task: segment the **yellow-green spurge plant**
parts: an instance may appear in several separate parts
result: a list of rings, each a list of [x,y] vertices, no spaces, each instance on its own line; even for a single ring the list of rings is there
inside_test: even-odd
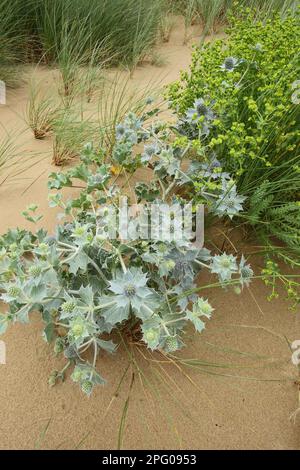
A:
[[[264,21],[256,22],[252,11],[246,10],[231,18],[227,38],[195,48],[190,71],[182,73],[180,80],[170,85],[167,93],[170,105],[179,115],[177,130],[183,139],[192,140],[194,151],[200,160],[214,161],[218,171],[229,172],[235,180],[240,197],[246,197],[244,211],[234,216],[233,223],[248,230],[262,245],[267,254],[268,266],[266,270],[269,274],[279,272],[276,257],[299,269],[300,241],[300,21],[300,9],[295,16],[291,13],[284,18],[274,15]],[[202,178],[194,178],[193,188],[194,196],[201,198]],[[293,285],[287,284],[289,295],[299,300]],[[212,179],[210,187],[215,187]]]

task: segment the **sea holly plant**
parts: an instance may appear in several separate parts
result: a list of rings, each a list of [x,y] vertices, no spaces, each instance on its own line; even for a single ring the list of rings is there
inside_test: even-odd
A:
[[[188,199],[179,192],[194,183],[191,167],[184,171],[184,163],[190,148],[189,142],[183,139],[164,123],[155,121],[149,124],[130,113],[116,129],[117,139],[112,154],[113,160],[124,145],[147,170],[152,172],[151,183],[140,182],[132,190],[131,198],[141,203],[126,209],[125,228],[123,196],[121,188],[106,157],[105,149],[98,149],[89,144],[84,147],[79,165],[63,173],[51,173],[49,180],[49,206],[61,209],[55,235],[48,235],[43,229],[35,233],[13,229],[0,238],[0,300],[8,306],[0,318],[0,332],[4,332],[9,324],[17,322],[26,323],[32,314],[39,312],[44,322],[43,338],[53,345],[55,354],[65,356],[66,364],[62,371],[54,371],[48,380],[51,386],[64,377],[66,369],[73,367],[71,379],[77,383],[85,394],[90,395],[94,387],[105,382],[98,369],[98,356],[103,351],[112,354],[117,350],[116,333],[144,345],[152,351],[157,350],[171,353],[185,346],[185,331],[189,324],[198,332],[204,331],[206,321],[211,318],[214,309],[209,300],[198,295],[199,285],[197,278],[202,269],[216,275],[215,283],[226,288],[248,285],[254,273],[244,258],[226,252],[214,254],[207,249],[191,242],[193,221],[182,230],[180,216]],[[196,179],[201,182],[203,201],[213,201],[208,210],[225,217],[232,217],[242,209],[243,198],[237,195],[236,188],[229,175],[218,173],[218,178],[214,179],[207,163],[192,162],[193,168],[198,167]],[[79,187],[82,191],[71,199],[65,201],[63,187]],[[234,203],[218,203],[221,194],[228,194]],[[125,170],[130,162],[129,156],[117,161]],[[159,212],[161,207],[169,207],[169,225],[165,226],[166,212]],[[195,202],[189,200],[189,209],[193,214]],[[153,220],[153,211],[158,211],[160,215]],[[36,207],[32,206],[30,210],[35,213]]]

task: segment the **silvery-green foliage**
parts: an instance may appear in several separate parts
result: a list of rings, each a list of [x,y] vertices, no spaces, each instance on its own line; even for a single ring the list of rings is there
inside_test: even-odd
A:
[[[243,287],[243,285],[244,285],[248,286],[250,282],[252,277],[253,277],[254,273],[250,265],[251,264],[246,264],[246,259],[245,261],[244,255],[242,255],[239,266],[240,281]]]
[[[0,238],[0,300],[8,305],[8,311],[0,316],[0,333],[4,332],[10,323],[29,321],[31,312],[39,312],[44,322],[43,338],[53,345],[55,354],[62,354],[66,359],[66,366],[63,371],[52,374],[49,380],[50,385],[63,378],[67,366],[73,366],[72,378],[88,396],[96,385],[103,384],[104,380],[96,369],[99,352],[114,353],[117,346],[109,336],[112,332],[125,330],[139,331],[137,340],[143,341],[148,348],[170,353],[184,347],[184,335],[187,325],[192,323],[197,331],[201,332],[205,326],[204,320],[210,318],[213,311],[209,301],[198,297],[196,279],[202,269],[216,274],[221,284],[228,286],[232,281],[243,286],[249,283],[253,273],[243,256],[239,263],[236,256],[226,253],[215,255],[205,248],[196,250],[187,238],[178,239],[176,222],[174,226],[175,236],[162,240],[138,237],[127,238],[114,236],[113,229],[114,222],[118,221],[119,212],[113,213],[107,209],[116,206],[121,195],[119,186],[111,184],[113,174],[111,166],[105,162],[105,151],[88,144],[83,148],[80,165],[63,173],[51,173],[48,188],[55,191],[49,195],[49,206],[61,208],[62,213],[55,234],[50,236],[44,230],[33,233],[22,230],[12,230]],[[145,126],[146,116],[140,120],[131,112],[117,128],[113,158],[126,147],[139,164],[154,170],[151,183],[139,183],[136,187],[136,196],[140,202],[166,203],[183,202],[172,193],[175,186],[190,185],[191,176],[183,171],[182,165],[186,150],[174,142],[172,131],[164,123],[155,122]],[[204,198],[212,180],[217,181],[213,201],[229,188],[229,193],[236,198],[235,210],[240,210],[240,199],[226,174],[213,178],[220,171],[198,166],[201,177]],[[78,196],[65,201],[61,189],[78,185],[78,179],[84,187]],[[132,231],[146,221],[148,208],[141,216],[138,212],[132,215],[130,221]],[[224,204],[217,214],[233,215]],[[133,164],[127,158],[121,161],[125,168]],[[135,150],[137,145],[144,147],[141,153]],[[87,358],[86,353],[90,349],[93,354]]]

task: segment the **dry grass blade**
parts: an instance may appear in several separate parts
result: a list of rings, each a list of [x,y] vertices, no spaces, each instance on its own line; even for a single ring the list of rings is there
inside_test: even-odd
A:
[[[129,404],[130,397],[134,382],[135,376],[133,371],[132,374],[128,395],[124,404],[122,415],[119,428],[117,449],[120,451],[123,445],[125,427]]]

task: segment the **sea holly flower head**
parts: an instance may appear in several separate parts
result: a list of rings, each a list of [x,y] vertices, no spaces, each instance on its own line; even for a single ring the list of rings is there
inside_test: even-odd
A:
[[[40,264],[34,264],[28,268],[28,274],[34,278],[38,278],[42,273],[43,269],[43,266]]]
[[[78,347],[82,344],[84,340],[90,336],[91,331],[86,319],[82,316],[78,315],[77,316],[71,319],[68,326],[69,326],[69,330],[68,337],[71,345],[73,342]]]
[[[81,388],[84,393],[89,396],[91,395],[94,386],[93,384],[90,380],[86,380],[81,383]]]
[[[119,143],[127,144],[131,147],[138,142],[138,137],[136,131],[122,123],[121,123],[116,126],[116,138]]]
[[[236,185],[233,180],[226,177],[222,177],[221,193],[219,194],[217,199],[213,202],[211,210],[220,217],[227,215],[232,219],[236,215],[243,210],[242,203],[245,201],[246,197],[238,195]]]
[[[256,43],[256,45],[252,47],[253,49],[254,50],[258,52],[262,52],[261,53],[265,51],[265,50],[262,44],[260,43]]]
[[[181,344],[181,343],[176,335],[172,336],[167,336],[164,342],[164,350],[169,353],[175,352],[176,351],[180,348]]]
[[[224,253],[221,255],[216,255],[212,257],[211,268],[211,272],[218,275],[221,282],[228,281],[231,279],[232,275],[238,271],[237,263],[236,261],[236,257],[232,255],[228,255]]]
[[[76,365],[71,375],[71,379],[75,382],[80,384],[81,390],[88,396],[90,396],[95,385],[99,384],[104,385],[105,381],[96,371],[93,367],[88,364],[81,363]]]
[[[241,64],[242,60],[234,57],[227,57],[224,61],[222,65],[219,67],[224,71],[229,72],[233,72],[237,66],[238,67]]]
[[[150,328],[144,332],[143,337],[144,340],[147,344],[149,348],[153,350],[156,349],[159,343],[160,333],[160,331],[156,329],[152,328]]]
[[[151,160],[152,157],[156,155],[160,152],[160,148],[157,144],[153,143],[144,146],[144,150],[142,154],[142,158],[141,159],[142,163],[145,163]]]
[[[75,298],[70,297],[68,296],[65,302],[62,303],[60,307],[61,314],[60,315],[60,319],[64,319],[70,317],[71,317],[75,314],[78,313],[78,304]]]
[[[154,100],[155,99],[151,96],[148,96],[145,100],[145,104],[148,105],[149,105],[153,104]]]
[[[125,137],[126,129],[125,125],[121,123],[119,123],[116,127],[116,138],[117,140],[121,140]]]
[[[100,171],[99,171],[95,174],[89,176],[87,182],[87,188],[90,192],[91,191],[95,189],[102,189],[106,182],[109,180],[110,176],[109,168],[103,165]]]
[[[134,112],[129,112],[126,116],[124,122],[125,126],[126,126],[131,129],[136,131],[141,129],[142,125],[142,121],[137,116]]]
[[[194,303],[197,299],[197,294],[195,293],[191,293],[187,294],[187,292],[196,289],[196,284],[194,284],[190,278],[183,278],[180,283],[176,285],[172,288],[172,292],[174,292],[178,298],[176,303],[178,307],[182,310],[186,309],[189,303]]]
[[[209,303],[208,300],[204,300],[203,298],[199,298],[195,304],[195,309],[197,309],[200,315],[207,316],[205,317],[210,318],[214,309]]]
[[[199,171],[201,177],[207,179],[211,179],[215,180],[219,179],[225,180],[231,177],[228,173],[222,171],[222,167],[220,162],[216,157],[214,154],[211,159],[207,162],[198,165],[198,168],[195,169]]]
[[[250,265],[251,264],[246,264],[246,261],[243,254],[239,265],[240,281],[243,287],[243,285],[244,285],[248,286],[251,281],[251,277],[252,278],[254,273]]]
[[[194,101],[193,108],[189,108],[186,113],[186,116],[188,120],[192,121],[197,120],[200,118],[202,118],[209,121],[214,119],[214,114],[211,108],[207,105],[206,104],[203,98],[199,98]]]
[[[33,252],[37,255],[45,259],[46,258],[50,255],[50,248],[49,244],[45,243],[40,243],[34,250]]]
[[[85,244],[89,243],[93,240],[93,236],[89,229],[90,229],[90,225],[88,224],[83,225],[77,224],[74,229],[72,235],[71,233],[71,237],[75,239],[75,243],[78,244]]]
[[[189,279],[192,281],[195,275],[195,272],[198,272],[201,267],[197,262],[197,260],[208,261],[210,260],[210,252],[205,248],[200,250],[192,248],[191,249],[185,248],[175,248],[168,254],[167,258],[175,262],[174,268],[171,274],[171,276],[180,281]]]
[[[188,108],[184,116],[181,117],[177,125],[178,132],[192,140],[198,138],[202,136],[207,136],[210,132],[212,122],[215,118],[215,115],[211,107],[207,104],[203,98],[200,98],[195,100],[192,108]]]
[[[115,295],[107,296],[103,299],[103,304],[109,304],[108,308],[103,308],[103,316],[106,321],[112,324],[116,324],[128,318],[131,309],[134,311],[135,315],[143,320],[151,317],[158,306],[160,302],[158,294],[152,289],[146,286],[148,277],[140,268],[130,268],[125,273],[119,270],[116,274],[114,280],[110,281],[109,286],[109,290]]]
[[[124,273],[121,271],[118,272],[114,280],[110,281],[110,285],[109,289],[114,293],[118,295],[123,295],[130,298],[141,295],[143,296],[144,292],[143,290],[147,285],[147,274],[143,273],[143,271],[137,268],[131,268]]]
[[[57,276],[56,272],[51,264],[47,261],[37,259],[33,259],[28,267],[27,274],[29,278],[33,285],[37,286],[40,284],[54,284],[57,280]]]
[[[11,284],[4,285],[5,293],[0,294],[0,300],[7,303],[14,302],[18,301],[19,303],[23,295],[22,286],[18,283],[9,283]]]
[[[213,311],[214,310],[207,300],[205,300],[202,298],[198,298],[197,302],[194,302],[192,312],[191,310],[187,310],[186,314],[186,318],[192,322],[194,324],[196,331],[201,332],[205,327],[205,323],[199,318],[203,316],[209,319],[210,318]]]

